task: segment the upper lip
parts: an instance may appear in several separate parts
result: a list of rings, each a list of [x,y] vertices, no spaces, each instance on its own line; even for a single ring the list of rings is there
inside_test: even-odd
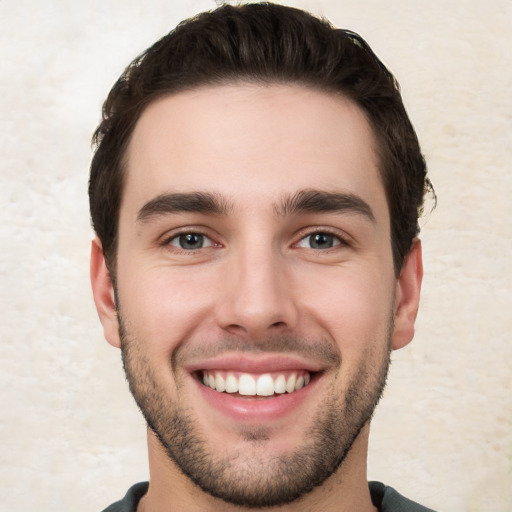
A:
[[[298,370],[304,370],[310,372],[315,372],[322,371],[325,367],[314,361],[308,360],[295,355],[275,354],[253,355],[241,354],[228,354],[209,359],[202,361],[195,361],[185,367],[191,373],[202,370],[215,371],[235,371],[249,373],[263,373]]]

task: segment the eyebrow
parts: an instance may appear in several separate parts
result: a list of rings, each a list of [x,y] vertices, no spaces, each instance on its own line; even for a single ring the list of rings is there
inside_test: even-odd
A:
[[[218,215],[225,215],[232,209],[227,201],[218,194],[205,192],[192,192],[190,193],[168,193],[160,195],[149,201],[139,210],[137,217],[138,222],[145,222],[160,216],[185,212],[189,212]]]
[[[375,223],[375,217],[369,204],[360,197],[350,193],[332,192],[313,189],[306,189],[284,197],[273,207],[278,216],[287,216],[302,213],[355,213],[363,216]],[[234,208],[221,194],[206,192],[191,192],[189,193],[170,193],[162,194],[145,203],[138,213],[137,218],[138,222],[146,222],[156,217],[186,212],[225,216]]]
[[[276,213],[281,216],[285,216],[300,213],[353,213],[362,215],[375,224],[376,220],[370,205],[360,197],[351,193],[331,192],[313,189],[306,189],[298,192],[292,195],[283,197],[280,204],[276,208]]]

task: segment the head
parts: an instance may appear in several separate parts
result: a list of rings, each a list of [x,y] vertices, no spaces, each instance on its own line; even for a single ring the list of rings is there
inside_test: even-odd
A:
[[[394,267],[397,275],[418,231],[418,218],[422,211],[423,198],[430,186],[424,161],[415,132],[403,105],[397,81],[360,36],[348,30],[336,29],[327,22],[298,9],[272,4],[250,4],[236,7],[226,5],[183,22],[132,62],[113,87],[103,107],[103,118],[94,135],[96,150],[91,166],[89,193],[92,222],[103,248],[113,279],[115,273],[119,212],[124,185],[126,149],[137,121],[147,106],[158,98],[203,86],[245,82],[260,84],[300,84],[315,90],[338,94],[352,100],[366,115],[376,137],[379,168],[389,206]]]
[[[111,92],[104,106],[104,118],[95,135],[98,145],[91,168],[90,195],[93,222],[99,241],[93,244],[92,279],[96,302],[108,341],[121,348],[130,388],[148,423],[155,454],[174,482],[185,476],[210,496],[239,506],[260,507],[285,504],[309,495],[344,468],[343,480],[350,487],[363,472],[369,421],[385,385],[390,351],[411,341],[421,279],[421,250],[416,236],[418,216],[427,184],[424,164],[413,129],[406,115],[395,80],[358,35],[336,29],[302,11],[280,6],[251,4],[239,7],[225,6],[181,24],[131,64]]]

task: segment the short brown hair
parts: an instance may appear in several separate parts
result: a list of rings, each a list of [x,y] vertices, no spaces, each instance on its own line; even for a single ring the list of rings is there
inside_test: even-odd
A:
[[[101,242],[110,271],[114,273],[120,207],[124,178],[124,155],[135,125],[146,106],[161,96],[203,86],[242,81],[257,83],[297,83],[320,91],[340,93],[355,102],[365,113],[377,138],[381,173],[387,198],[391,221],[391,240],[395,270],[397,275],[418,231],[418,218],[422,211],[424,195],[431,186],[426,174],[426,167],[414,129],[404,108],[397,81],[360,36],[351,31],[334,28],[328,21],[319,19],[299,9],[268,3],[237,6],[225,5],[185,21],[143,53],[130,64],[112,88],[103,106],[103,118],[92,138],[96,148],[90,171],[89,193],[92,224]]]

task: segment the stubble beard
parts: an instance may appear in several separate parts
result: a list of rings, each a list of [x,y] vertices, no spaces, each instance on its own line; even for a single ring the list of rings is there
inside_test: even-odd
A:
[[[363,363],[347,387],[342,399],[334,393],[325,397],[316,409],[317,413],[312,425],[304,436],[304,442],[290,454],[269,457],[264,443],[268,438],[268,430],[264,427],[245,430],[242,434],[244,440],[250,443],[252,449],[222,457],[214,453],[205,437],[206,433],[200,432],[193,420],[193,412],[177,403],[155,376],[153,370],[138,341],[127,332],[119,313],[123,364],[130,390],[149,427],[157,437],[171,461],[192,481],[202,490],[212,496],[241,507],[254,508],[277,506],[294,502],[322,484],[340,468],[361,430],[370,420],[384,390],[390,362],[389,333],[385,353],[376,365],[372,357],[363,358]]]

